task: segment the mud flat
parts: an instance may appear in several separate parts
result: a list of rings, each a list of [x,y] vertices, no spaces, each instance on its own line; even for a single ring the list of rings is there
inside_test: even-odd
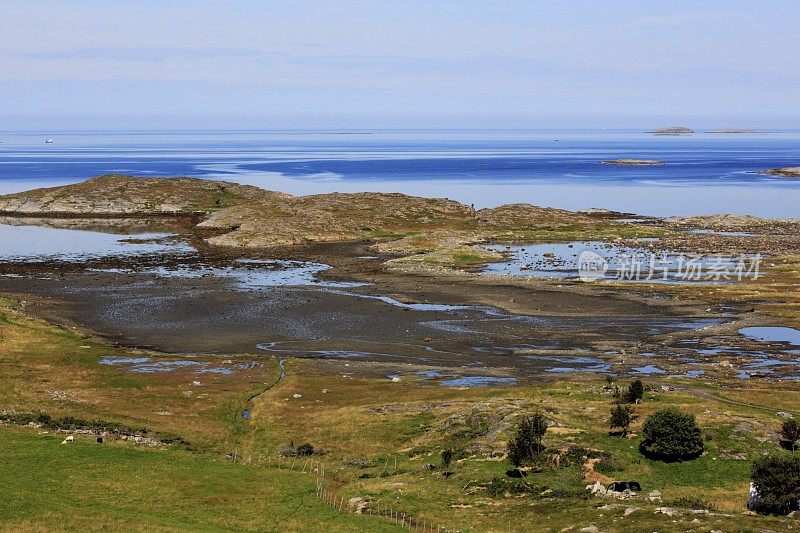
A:
[[[796,223],[724,217],[665,220],[647,218],[648,224],[617,222],[622,214],[569,212],[519,204],[477,211],[453,201],[386,194],[339,194],[296,197],[202,180],[166,180],[106,176],[78,185],[0,197],[0,204],[16,210],[0,232],[32,232],[23,249],[0,254],[0,293],[26,301],[25,310],[52,322],[82,328],[119,345],[169,353],[256,354],[351,362],[481,369],[519,380],[571,372],[635,373],[651,364],[673,375],[702,376],[701,371],[684,363],[696,354],[682,342],[700,342],[739,319],[746,308],[724,299],[710,306],[694,295],[683,296],[672,287],[590,284],[573,281],[579,244],[583,243],[615,265],[615,256],[661,250],[719,250],[744,253],[756,248],[775,254],[798,249]],[[180,221],[166,232],[146,220]],[[668,364],[649,362],[636,353],[657,353]],[[130,185],[136,193],[131,200],[122,198]],[[65,249],[63,235],[77,236]],[[85,197],[96,188],[101,197]]]

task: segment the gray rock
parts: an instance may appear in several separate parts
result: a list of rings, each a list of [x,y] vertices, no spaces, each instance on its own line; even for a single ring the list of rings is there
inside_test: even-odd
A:
[[[663,514],[667,516],[672,517],[678,516],[681,514],[680,513],[677,509],[668,507],[660,507],[655,509],[654,513],[657,514]]]

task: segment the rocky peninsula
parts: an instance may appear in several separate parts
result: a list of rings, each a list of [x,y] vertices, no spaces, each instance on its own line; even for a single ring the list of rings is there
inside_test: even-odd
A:
[[[667,127],[665,128],[658,128],[648,132],[654,135],[687,135],[695,133],[691,128],[685,127]]]
[[[772,169],[760,172],[758,173],[763,174],[772,175],[787,178],[800,178],[800,167],[785,167],[783,168]]]

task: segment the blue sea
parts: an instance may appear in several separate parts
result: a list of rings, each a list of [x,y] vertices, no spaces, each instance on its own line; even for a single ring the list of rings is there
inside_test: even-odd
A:
[[[0,132],[0,193],[71,183],[104,173],[122,173],[143,176],[187,176],[234,181],[301,195],[330,192],[383,191],[455,199],[479,208],[519,202],[577,210],[593,207],[657,216],[722,213],[749,214],[770,217],[800,217],[800,181],[752,173],[771,168],[800,165],[800,130],[742,134],[714,134],[701,131],[689,136],[661,137],[637,130],[306,130],[302,131],[182,131]],[[602,166],[599,161],[618,158],[659,159],[668,165],[649,167]]]

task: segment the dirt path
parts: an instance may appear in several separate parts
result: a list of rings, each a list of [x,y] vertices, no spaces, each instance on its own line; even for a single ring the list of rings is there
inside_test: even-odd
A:
[[[776,415],[779,412],[785,412],[790,413],[796,417],[800,417],[800,413],[786,409],[780,409],[759,404],[745,402],[728,398],[728,397],[713,392],[706,389],[694,387],[689,387],[683,390],[697,397],[704,399],[716,401],[732,406],[743,407],[768,412]]]

